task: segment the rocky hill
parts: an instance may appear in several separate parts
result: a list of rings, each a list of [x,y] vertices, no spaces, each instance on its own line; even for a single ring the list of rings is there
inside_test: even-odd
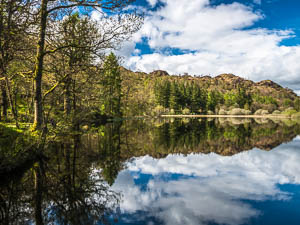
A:
[[[168,90],[166,89],[166,95],[172,94],[172,83],[176,83],[180,88],[174,92],[182,92],[181,96],[193,91],[195,86],[202,91],[203,99],[198,101],[202,101],[206,104],[211,96],[216,96],[216,101],[215,106],[206,108],[202,105],[202,110],[198,109],[195,111],[190,105],[181,105],[177,107],[177,111],[182,111],[185,107],[194,113],[212,111],[217,114],[221,108],[227,110],[234,108],[240,108],[250,110],[252,114],[261,108],[266,113],[281,113],[285,111],[291,111],[295,112],[300,111],[300,97],[289,88],[285,88],[270,80],[265,80],[258,82],[254,82],[232,74],[221,74],[215,77],[208,76],[174,75],[169,75],[167,71],[157,70],[148,74],[143,72],[134,72],[121,67],[121,71],[123,82],[123,90],[125,101],[125,108],[131,105],[130,109],[136,112],[130,114],[148,114],[160,104],[166,110],[170,110],[174,108],[171,101],[164,103],[158,99],[158,92],[156,87],[163,88],[171,88]],[[242,91],[244,102],[239,100]],[[165,96],[165,98],[173,98],[170,96]],[[186,98],[192,98],[192,94]],[[184,91],[181,86],[184,86]]]

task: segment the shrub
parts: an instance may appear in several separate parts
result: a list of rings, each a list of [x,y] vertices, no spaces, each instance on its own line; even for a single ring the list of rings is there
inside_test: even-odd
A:
[[[274,110],[272,114],[281,114],[281,111],[277,110],[275,110],[275,112]]]
[[[190,114],[190,110],[188,108],[184,108],[182,111],[183,114],[186,115]]]
[[[249,110],[247,110],[239,108],[235,108],[231,110],[227,113],[230,115],[247,115],[251,114],[251,111]]]
[[[286,111],[296,110],[292,107],[290,107],[285,110]]]
[[[175,110],[173,109],[171,109],[169,114],[171,115],[175,115]]]
[[[265,115],[270,113],[266,110],[260,109],[259,109],[253,114],[256,115]]]
[[[207,113],[207,115],[214,115],[214,113],[210,110],[208,110]]]
[[[282,114],[286,115],[290,115],[295,114],[298,112],[296,110],[292,108],[288,108],[288,109],[282,112]]]
[[[270,112],[272,112],[278,108],[277,105],[273,104],[268,104],[263,107],[263,108]]]
[[[164,113],[164,107],[160,105],[159,105],[155,107],[153,111],[155,115],[160,115]]]
[[[227,113],[228,112],[223,109],[220,109],[218,113],[220,115],[226,115]]]
[[[300,112],[298,112],[293,114],[292,113],[292,118],[300,118]]]

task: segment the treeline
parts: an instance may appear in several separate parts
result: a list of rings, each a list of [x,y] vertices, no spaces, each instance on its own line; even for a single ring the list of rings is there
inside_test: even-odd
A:
[[[120,82],[118,58],[112,55],[106,56],[110,52],[119,48],[123,42],[129,40],[134,32],[140,28],[143,21],[141,16],[127,9],[134,0],[69,0],[65,1],[55,0],[2,0],[0,4],[0,113],[0,121],[8,122],[15,121],[18,127],[18,122],[33,122],[33,129],[41,129],[50,123],[55,127],[63,118],[64,124],[84,119],[92,110],[97,112],[89,117],[95,117],[99,114],[106,114],[112,116],[120,115],[120,111],[116,105],[120,103]]]
[[[123,115],[128,116],[144,115],[145,116],[155,116],[163,114],[214,114],[227,115],[268,114],[272,113],[277,114],[300,115],[300,97],[290,90],[282,87],[271,81],[264,81],[256,83],[239,77],[232,74],[223,74],[213,78],[208,76],[196,77],[188,75],[180,76],[173,76],[169,75],[164,71],[154,71],[149,74],[141,72],[135,72],[122,68],[121,72],[122,82],[122,92],[123,96],[122,103]]]
[[[243,108],[241,109],[249,110],[253,101],[251,95],[243,88],[238,87],[237,89],[225,93],[215,90],[208,90],[203,88],[198,84],[194,82],[188,82],[164,79],[156,81],[154,90],[155,96],[155,101],[157,105],[156,110],[168,111],[173,114],[178,114],[182,113],[186,114],[193,113],[205,113],[212,114],[219,111],[223,106],[228,107]]]

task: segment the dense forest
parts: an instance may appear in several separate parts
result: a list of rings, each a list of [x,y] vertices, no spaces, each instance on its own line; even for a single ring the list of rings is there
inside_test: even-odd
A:
[[[2,0],[0,4],[0,87],[1,91],[0,104],[1,109],[0,120],[6,122],[15,121],[17,128],[20,122],[26,122],[33,123],[32,130],[40,130],[50,123],[54,126],[62,120],[67,123],[78,124],[77,120],[82,118],[94,109],[103,115],[120,116],[120,96],[119,58],[110,52],[120,48],[123,42],[129,40],[134,32],[140,28],[144,18],[128,7],[134,0],[40,0]]]

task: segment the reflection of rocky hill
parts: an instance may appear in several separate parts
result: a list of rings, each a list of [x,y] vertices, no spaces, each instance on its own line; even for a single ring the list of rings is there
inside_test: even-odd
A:
[[[157,121],[152,124],[148,121],[125,121],[121,129],[120,136],[121,140],[120,151],[120,159],[124,160],[145,155],[149,155],[155,158],[161,158],[165,157],[169,154],[180,154],[201,153],[208,154],[212,152],[221,155],[228,156],[256,148],[264,150],[270,150],[276,147],[282,143],[291,141],[298,134],[300,134],[300,126],[296,124],[288,126],[283,123],[276,123],[272,122],[260,124],[251,120],[246,123],[239,123],[236,121],[233,123],[215,120],[210,121],[206,120],[184,120],[176,119],[168,122]],[[97,141],[93,143],[95,148],[99,149],[98,145],[103,137],[97,136]]]

